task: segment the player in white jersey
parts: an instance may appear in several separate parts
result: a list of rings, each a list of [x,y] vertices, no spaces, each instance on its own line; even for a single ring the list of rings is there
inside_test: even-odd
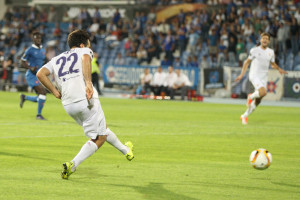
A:
[[[247,104],[248,108],[245,113],[241,115],[242,124],[247,125],[248,117],[255,109],[260,103],[262,99],[267,93],[266,86],[267,86],[268,72],[270,64],[271,67],[278,70],[282,74],[287,74],[287,72],[280,68],[275,62],[275,57],[274,50],[268,48],[270,41],[270,35],[267,33],[261,33],[260,45],[251,49],[249,56],[245,62],[244,62],[241,74],[236,78],[236,81],[240,81],[243,77],[250,63],[251,65],[249,75],[249,80],[253,85],[255,89],[253,93],[248,95]]]
[[[126,158],[130,161],[134,158],[133,152],[133,146],[131,142],[128,142],[123,145],[112,131],[108,128],[107,128],[104,114],[100,104],[97,92],[93,86],[91,80],[91,61],[93,57],[93,53],[90,48],[89,34],[83,30],[76,30],[69,34],[68,39],[68,44],[71,49],[53,58],[38,71],[37,76],[40,81],[56,98],[61,99],[63,106],[66,111],[78,124],[82,126],[85,134],[90,140],[85,143],[79,152],[72,161],[64,163],[61,175],[63,179],[67,179],[75,171],[79,164],[97,151],[104,143],[106,141],[112,145],[124,154]],[[56,86],[52,84],[48,77],[50,74],[54,74]]]

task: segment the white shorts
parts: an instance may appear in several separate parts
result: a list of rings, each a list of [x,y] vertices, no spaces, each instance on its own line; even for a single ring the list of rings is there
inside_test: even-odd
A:
[[[264,87],[266,90],[267,88],[267,80],[257,78],[257,77],[253,78],[249,78],[250,82],[251,82],[255,89],[255,90],[259,90],[259,88]]]
[[[102,109],[100,102],[98,99],[91,99],[90,102],[94,105],[90,106],[89,107],[88,101],[84,100],[70,104],[64,106],[65,111],[80,125],[83,127],[84,132],[87,137],[92,139],[96,139],[98,135],[107,135],[106,132],[106,122],[103,110]]]

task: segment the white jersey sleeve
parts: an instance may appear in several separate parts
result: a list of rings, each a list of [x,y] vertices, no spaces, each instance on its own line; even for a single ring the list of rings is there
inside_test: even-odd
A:
[[[274,50],[272,50],[272,54],[270,62],[273,63],[275,62],[275,55]]]
[[[248,59],[253,60],[255,57],[255,49],[257,48],[252,48],[250,51],[248,58]]]
[[[49,70],[50,74],[53,74],[53,69],[54,71],[52,63],[51,62],[50,60],[49,62],[44,65],[43,67],[44,67]]]
[[[80,51],[81,49],[81,54],[84,55],[86,54],[90,56],[91,60],[93,59],[93,51],[89,48],[81,48]]]

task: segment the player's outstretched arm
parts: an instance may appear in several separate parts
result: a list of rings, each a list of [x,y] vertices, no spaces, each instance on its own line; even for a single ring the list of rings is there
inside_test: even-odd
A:
[[[32,71],[33,72],[35,72],[37,68],[38,67],[35,67],[29,66],[27,61],[23,60],[21,60],[21,63],[22,67],[23,67]]]
[[[243,77],[249,66],[251,62],[251,61],[249,58],[244,62],[241,73],[235,80],[236,81],[240,81]]]
[[[39,80],[49,91],[53,93],[53,94],[56,98],[61,99],[61,94],[54,86],[51,82],[48,77],[50,75],[50,71],[46,68],[44,67],[40,69],[37,73],[37,75],[36,75]]]
[[[88,100],[90,100],[92,98],[93,94],[93,88],[91,78],[91,57],[89,55],[85,54],[82,57],[82,63],[83,75],[86,86],[86,95]]]
[[[275,62],[271,62],[271,66],[273,69],[277,69],[280,73],[281,74],[288,74],[288,72],[279,67]]]

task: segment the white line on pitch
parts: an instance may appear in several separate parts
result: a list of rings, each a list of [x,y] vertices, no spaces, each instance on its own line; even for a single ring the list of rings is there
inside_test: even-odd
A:
[[[59,136],[6,136],[0,137],[0,139],[4,139],[19,138],[52,138],[67,137],[82,137],[85,135],[63,135]]]

